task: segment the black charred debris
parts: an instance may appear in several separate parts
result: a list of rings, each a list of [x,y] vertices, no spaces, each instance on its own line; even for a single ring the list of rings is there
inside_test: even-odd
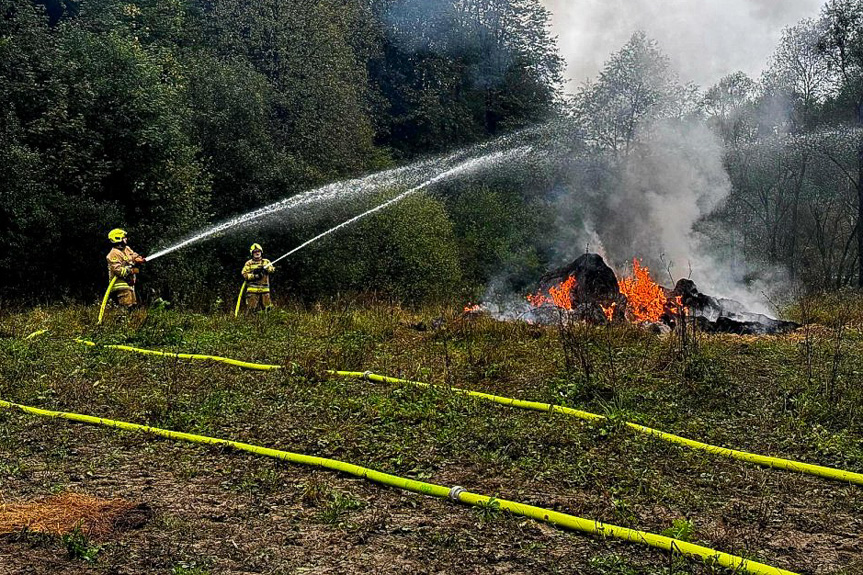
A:
[[[709,333],[727,333],[745,335],[780,334],[796,330],[800,324],[772,318],[763,314],[749,312],[741,303],[730,299],[713,297],[699,292],[695,283],[689,279],[680,279],[672,290],[664,288],[669,303],[659,322],[673,328],[679,317],[672,310],[672,304],[679,296],[683,305],[702,331]],[[545,274],[540,280],[540,290],[547,294],[549,289],[564,282],[571,276],[575,276],[576,286],[571,293],[572,312],[578,319],[603,324],[606,320],[606,311],[614,304],[613,321],[624,319],[627,299],[620,291],[615,273],[598,254],[586,253],[568,265]]]

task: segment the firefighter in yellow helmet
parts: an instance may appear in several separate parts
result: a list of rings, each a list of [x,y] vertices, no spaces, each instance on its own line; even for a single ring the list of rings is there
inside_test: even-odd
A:
[[[262,246],[255,242],[250,248],[251,259],[246,262],[242,270],[242,275],[247,283],[245,300],[247,312],[256,311],[260,308],[268,311],[273,307],[270,294],[269,277],[275,270],[270,261],[262,257]]]
[[[112,245],[112,249],[106,257],[108,266],[108,277],[109,281],[116,277],[111,296],[117,304],[129,308],[137,304],[135,289],[136,277],[139,271],[137,266],[145,262],[145,258],[133,251],[128,245],[128,239],[127,232],[118,228],[109,231],[108,238]]]

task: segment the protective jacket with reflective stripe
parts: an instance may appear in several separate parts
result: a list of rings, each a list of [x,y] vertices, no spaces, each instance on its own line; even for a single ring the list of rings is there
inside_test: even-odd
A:
[[[246,289],[247,293],[269,293],[269,275],[274,269],[269,260],[263,258],[259,260],[250,259],[246,262],[242,270],[242,276],[248,282]],[[266,271],[268,273],[263,273],[255,274],[256,270]]]
[[[125,246],[122,250],[116,247],[113,248],[106,257],[108,265],[108,277],[109,281],[115,277],[117,278],[112,291],[123,289],[129,289],[134,285],[136,280],[135,275],[131,273],[131,269],[134,265],[136,258],[141,257],[128,246]]]

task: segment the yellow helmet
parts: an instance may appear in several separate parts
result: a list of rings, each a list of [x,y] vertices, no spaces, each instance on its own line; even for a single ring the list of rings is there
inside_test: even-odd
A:
[[[257,250],[263,252],[263,249],[261,245],[257,243],[253,243],[250,247],[249,252],[250,250],[250,254]]]
[[[113,243],[119,243],[127,236],[127,232],[124,230],[119,228],[115,228],[109,232],[108,237],[109,241]]]

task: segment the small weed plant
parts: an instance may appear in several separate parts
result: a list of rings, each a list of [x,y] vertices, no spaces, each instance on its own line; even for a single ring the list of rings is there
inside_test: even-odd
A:
[[[68,557],[72,559],[82,560],[88,563],[96,563],[97,557],[101,550],[101,547],[92,543],[87,535],[83,532],[79,522],[71,532],[62,536],[62,541],[66,549]]]

